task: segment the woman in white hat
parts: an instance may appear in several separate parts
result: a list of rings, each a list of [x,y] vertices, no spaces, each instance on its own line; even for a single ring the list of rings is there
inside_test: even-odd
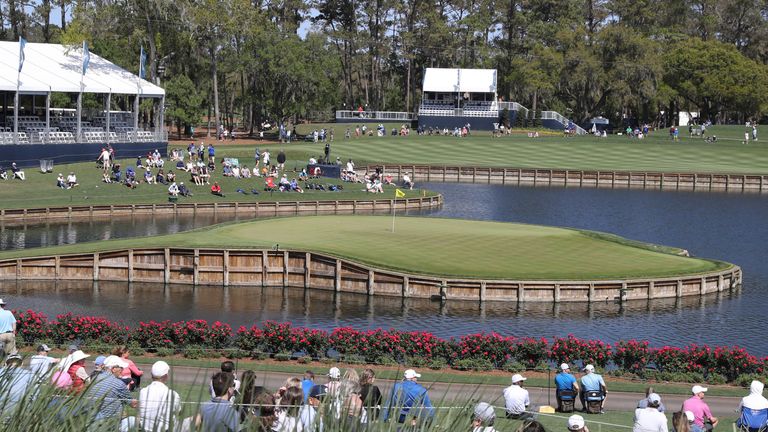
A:
[[[70,365],[67,371],[72,381],[72,390],[76,392],[80,392],[84,390],[86,386],[90,381],[89,375],[85,369],[84,365],[85,363],[85,359],[89,357],[89,355],[80,350],[78,350],[71,354]]]

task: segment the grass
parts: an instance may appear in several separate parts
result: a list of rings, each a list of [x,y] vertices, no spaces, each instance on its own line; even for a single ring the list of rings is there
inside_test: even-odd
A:
[[[92,205],[168,203],[167,186],[161,184],[151,185],[142,183],[135,189],[130,189],[123,185],[115,183],[109,184],[103,182],[101,170],[96,168],[93,162],[56,165],[52,174],[43,174],[37,169],[29,168],[25,169],[26,181],[12,180],[0,181],[0,208],[31,208]],[[303,194],[292,192],[264,192],[264,178],[238,179],[222,176],[220,169],[212,173],[210,183],[217,181],[221,185],[225,198],[215,196],[210,193],[210,186],[196,186],[187,173],[175,170],[178,182],[183,181],[193,193],[193,197],[179,197],[178,203],[189,203],[275,201],[357,200],[384,199],[394,198],[394,186],[386,186],[384,194],[372,194],[365,192],[363,184],[343,183],[344,190],[336,192],[311,190],[307,188]],[[69,190],[56,188],[56,175],[60,172],[66,176],[69,172],[75,172],[80,186]],[[303,165],[295,160],[289,160],[286,164],[286,173],[289,179],[299,176],[293,169],[300,171]],[[324,184],[343,184],[340,180],[321,178],[310,182]],[[406,197],[412,198],[428,193],[420,190],[406,190]],[[135,159],[120,160],[124,172],[128,166],[135,166]],[[246,159],[241,156],[241,162],[252,168],[253,156],[250,152]],[[248,195],[235,192],[239,188],[248,191]],[[139,170],[136,178],[143,178],[143,170]],[[259,195],[251,194],[252,189],[259,191]],[[157,173],[158,169],[152,169],[153,173]]]
[[[325,253],[378,267],[430,275],[531,280],[612,279],[639,277],[662,277],[695,274],[728,268],[727,263],[668,254],[615,241],[615,237],[597,235],[576,230],[522,224],[411,217],[398,217],[392,233],[392,218],[387,216],[313,216],[270,219],[240,223],[223,224],[194,232],[144,238],[114,240],[0,253],[0,258],[126,249],[134,247],[269,248],[277,244],[282,248]]]
[[[336,126],[336,138],[331,147],[332,157],[353,158],[357,163],[420,164],[568,169],[575,170],[614,170],[754,174],[768,174],[768,140],[742,145],[744,126],[718,126],[707,129],[709,133],[717,135],[719,139],[716,143],[707,143],[700,137],[688,138],[686,128],[682,128],[680,142],[672,142],[666,131],[658,131],[641,141],[614,135],[604,139],[590,136],[581,136],[567,139],[557,135],[531,139],[522,133],[493,139],[488,132],[476,132],[469,138],[458,138],[441,136],[367,137],[345,140],[339,131],[343,124]],[[258,147],[285,148],[292,159],[305,160],[311,155],[315,156],[323,152],[323,144],[298,142],[289,144],[260,143]],[[252,146],[229,144],[222,148],[227,152],[252,156]]]

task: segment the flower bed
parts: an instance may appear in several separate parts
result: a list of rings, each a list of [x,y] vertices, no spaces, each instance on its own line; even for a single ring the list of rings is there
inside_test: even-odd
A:
[[[330,332],[270,321],[249,328],[242,326],[234,334],[229,324],[199,320],[183,321],[141,322],[134,327],[100,317],[63,314],[51,319],[38,311],[16,311],[19,342],[34,344],[42,341],[63,344],[75,341],[81,344],[131,344],[150,351],[182,351],[186,349],[237,350],[253,355],[263,353],[282,356],[323,358],[330,354],[363,359],[367,363],[392,362],[425,365],[445,365],[469,369],[483,366],[504,369],[511,364],[532,368],[568,362],[577,367],[590,363],[617,372],[685,380],[705,379],[712,382],[735,381],[741,376],[765,374],[768,357],[759,359],[740,347],[698,345],[694,344],[684,347],[650,347],[648,341],[622,340],[612,344],[599,340],[580,339],[573,335],[556,338],[551,342],[546,339],[522,338],[491,333],[470,334],[459,338],[442,339],[428,332],[409,332],[392,329],[359,330],[347,327],[337,328]]]

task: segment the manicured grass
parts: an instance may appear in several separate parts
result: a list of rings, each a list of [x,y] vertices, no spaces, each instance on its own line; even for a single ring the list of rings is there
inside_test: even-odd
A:
[[[52,255],[88,251],[124,249],[135,247],[161,247],[240,248],[273,247],[276,243],[282,248],[326,253],[379,267],[423,274],[477,278],[556,280],[612,279],[635,277],[659,277],[701,273],[726,268],[727,263],[673,255],[616,241],[614,237],[576,230],[521,224],[410,217],[398,217],[392,233],[392,218],[387,216],[310,216],[272,219],[221,225],[200,230],[194,234],[185,233],[147,238],[115,240],[2,253],[0,258],[40,254]]]
[[[478,132],[467,138],[456,138],[448,136],[364,137],[345,140],[337,125],[335,142],[331,144],[332,157],[351,158],[358,163],[420,164],[568,169],[577,170],[622,170],[678,172],[768,174],[768,139],[742,145],[744,126],[719,126],[708,129],[709,133],[717,135],[719,139],[716,143],[707,143],[700,137],[688,138],[686,128],[681,128],[681,139],[678,143],[670,140],[667,131],[656,131],[642,141],[620,136],[601,138],[586,136],[567,138],[552,136],[532,139],[521,133],[494,139],[488,133]],[[289,144],[260,144],[259,147],[285,148],[294,159],[305,160],[310,156],[322,153],[324,144],[300,143]],[[249,154],[254,146],[226,146],[226,152]]]
[[[35,168],[25,168],[26,181],[14,180],[0,181],[0,208],[40,208],[44,207],[125,204],[148,204],[168,202],[168,186],[160,184],[141,184],[135,189],[130,189],[123,185],[115,183],[107,184],[102,181],[102,171],[90,162],[56,165],[52,174],[44,174]],[[210,183],[219,182],[225,197],[218,197],[210,194],[210,185],[196,186],[187,172],[174,170],[177,176],[177,182],[183,181],[193,193],[193,197],[179,197],[178,203],[243,202],[266,201],[299,201],[367,199],[394,199],[394,186],[386,186],[384,194],[372,194],[365,192],[363,184],[343,183],[339,180],[332,180],[328,178],[314,179],[310,182],[326,185],[331,184],[343,184],[343,191],[334,192],[306,189],[304,194],[293,192],[264,192],[264,178],[238,179],[222,176],[220,167],[211,176]],[[68,190],[56,188],[56,175],[61,172],[66,177],[69,172],[75,172],[80,186]],[[304,165],[294,160],[289,160],[286,164],[287,179],[298,178],[298,173]],[[241,163],[253,168],[253,156],[250,152],[247,157],[241,156]],[[419,190],[406,190],[406,197],[417,197],[427,192]],[[135,159],[120,160],[124,173],[128,166],[135,166]],[[137,170],[137,178],[143,179],[144,170]],[[247,191],[248,195],[235,192],[238,188]],[[260,194],[252,194],[251,189],[256,189]],[[158,169],[152,169],[153,174],[157,174]],[[304,182],[300,182],[300,186],[304,187]]]

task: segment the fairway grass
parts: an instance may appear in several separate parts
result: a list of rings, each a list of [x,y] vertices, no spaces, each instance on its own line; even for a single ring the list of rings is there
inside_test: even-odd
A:
[[[617,237],[576,230],[532,225],[431,218],[396,217],[392,233],[393,218],[386,216],[309,216],[270,219],[240,223],[228,223],[191,232],[170,235],[88,243],[0,253],[0,258],[39,255],[49,255],[149,247],[227,248],[278,248],[323,253],[376,267],[417,274],[490,279],[533,280],[603,280],[678,276],[704,273],[725,269],[729,264],[716,261],[684,257],[668,253],[668,249],[626,241]]]

